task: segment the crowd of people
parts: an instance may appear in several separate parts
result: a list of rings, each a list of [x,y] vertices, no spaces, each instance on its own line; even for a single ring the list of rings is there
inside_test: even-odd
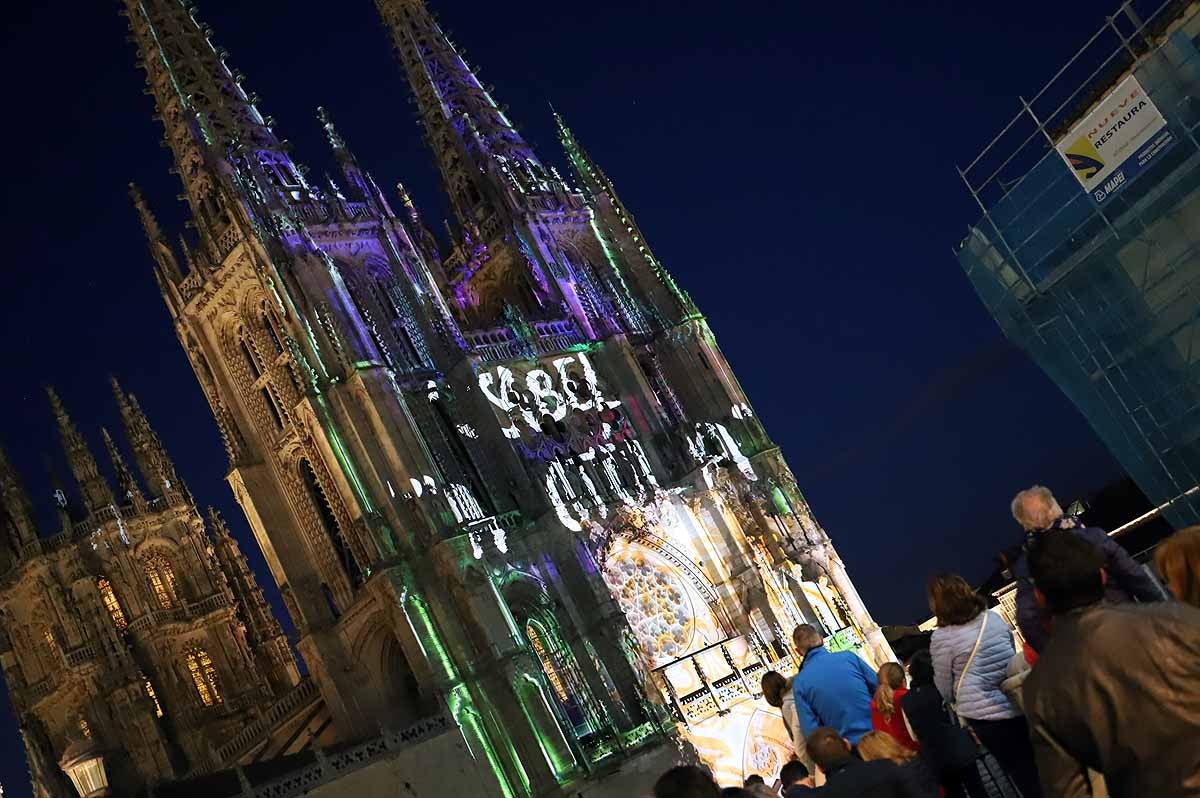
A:
[[[1013,498],[1012,513],[1026,535],[1012,571],[1017,583],[1017,634],[960,575],[938,573],[928,581],[928,601],[938,624],[928,643],[905,663],[887,662],[875,672],[853,651],[828,652],[821,633],[809,624],[795,628],[792,642],[801,662],[791,679],[771,670],[762,677],[763,698],[781,713],[795,752],[773,785],[754,775],[741,785],[719,787],[705,768],[681,765],[665,773],[654,786],[654,798],[984,798],[1019,795],[1025,798],[1087,798],[1093,796],[1175,798],[1200,798],[1200,527],[1186,528],[1158,546],[1154,561],[1169,594],[1108,534],[1066,515],[1048,489],[1036,485]]]

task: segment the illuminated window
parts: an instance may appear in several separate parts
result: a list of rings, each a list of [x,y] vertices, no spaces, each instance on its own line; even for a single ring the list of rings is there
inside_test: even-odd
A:
[[[78,729],[85,739],[90,739],[92,735],[88,721],[82,715],[78,720]]]
[[[570,700],[569,696],[564,686],[553,658],[547,648],[542,633],[534,623],[530,622],[526,627],[526,633],[535,654],[540,661],[543,669],[557,697],[564,703]]]
[[[56,660],[58,655],[58,650],[53,633],[49,627],[43,627],[43,637],[47,647],[47,651],[50,656],[52,662]]]
[[[170,609],[175,606],[176,586],[173,570],[168,560],[162,555],[155,555],[145,561],[146,574],[157,601],[162,609]]]
[[[209,655],[204,649],[195,648],[186,653],[186,663],[188,670],[201,701],[206,706],[211,706],[222,703],[217,673]]]
[[[98,579],[98,587],[104,606],[109,613],[115,626],[119,630],[125,630],[128,625],[122,609],[116,597],[110,582],[105,578]]]
[[[158,700],[152,683],[150,679],[144,677],[144,688],[147,695],[152,701],[154,705],[156,717],[160,718],[164,715],[163,710]]]

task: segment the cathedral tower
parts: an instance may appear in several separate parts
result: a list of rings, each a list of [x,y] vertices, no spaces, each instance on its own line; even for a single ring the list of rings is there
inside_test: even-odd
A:
[[[559,121],[578,190],[540,160],[460,56],[421,0],[377,0],[413,92],[457,220],[445,257],[402,189],[399,217],[325,110],[318,111],[340,177],[310,184],[201,26],[177,0],[126,0],[131,30],[185,190],[197,235],[170,243],[143,198],[132,192],[175,330],[204,391],[229,454],[228,480],[251,525],[300,633],[299,647],[343,739],[356,739],[445,708],[501,795],[545,794],[682,732],[712,761],[730,752],[703,748],[758,717],[757,678],[765,667],[789,667],[788,633],[796,622],[817,622],[835,643],[877,660],[889,655],[881,636],[695,305],[654,256],[614,187]],[[276,629],[256,615],[259,598],[241,583],[244,562],[213,519],[214,555],[267,672]],[[140,471],[165,491],[179,483],[118,388]],[[82,458],[73,468],[86,479],[92,470]]]
[[[119,794],[133,795],[144,786],[221,766],[217,748],[296,684],[300,676],[285,639],[262,618],[261,594],[233,544],[220,543],[215,557],[202,519],[170,467],[171,481],[159,479],[170,459],[135,402],[120,409],[136,408],[130,442],[139,462],[143,462],[143,444],[152,452],[144,490],[127,465],[117,441],[105,430],[103,435],[119,490],[115,492],[56,392],[48,391],[80,503],[64,487],[54,491],[63,528],[39,536],[31,503],[13,466],[0,453],[0,517],[6,525],[8,547],[0,561],[0,663],[22,730],[36,797],[69,798],[76,793],[64,780],[57,762],[72,741],[92,740],[105,752],[110,779]],[[236,573],[232,590],[225,571]]]

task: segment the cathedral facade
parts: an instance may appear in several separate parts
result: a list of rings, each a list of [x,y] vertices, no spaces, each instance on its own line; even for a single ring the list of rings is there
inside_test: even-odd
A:
[[[70,744],[95,744],[106,751],[110,781],[119,794],[134,795],[146,784],[177,779],[214,767],[213,752],[300,681],[294,656],[237,544],[218,515],[210,510],[207,524],[134,396],[112,382],[140,481],[107,429],[102,434],[116,479],[115,491],[54,391],[49,393],[76,491],[57,483],[53,493],[60,527],[43,535],[22,479],[0,451],[0,528],[0,664],[21,728],[35,797],[68,798],[74,794],[58,764]]]
[[[455,216],[447,240],[435,238],[403,186],[384,192],[322,110],[318,114],[339,169],[337,180],[310,181],[189,7],[177,0],[125,0],[125,13],[190,211],[194,235],[178,240],[164,233],[145,199],[131,186],[175,332],[206,396],[229,456],[228,478],[298,630],[298,646],[340,740],[353,741],[446,712],[493,782],[485,794],[546,795],[679,735],[722,773],[778,769],[757,684],[765,667],[790,668],[789,630],[801,621],[820,625],[832,646],[853,647],[875,662],[891,655],[778,449],[764,430],[700,311],[658,260],[609,180],[559,118],[568,176],[541,160],[458,53],[422,0],[376,0],[410,86]],[[277,690],[282,654],[253,655],[235,638],[203,650],[238,658],[263,691]],[[202,524],[180,505],[180,529],[200,557]],[[128,692],[151,724],[152,709],[132,681]]]

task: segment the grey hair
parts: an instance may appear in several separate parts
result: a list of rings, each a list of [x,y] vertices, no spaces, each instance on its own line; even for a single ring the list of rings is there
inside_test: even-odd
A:
[[[1049,489],[1040,485],[1035,485],[1018,493],[1011,502],[1011,511],[1014,518],[1024,529],[1031,531],[1046,530],[1063,517],[1063,510]]]

